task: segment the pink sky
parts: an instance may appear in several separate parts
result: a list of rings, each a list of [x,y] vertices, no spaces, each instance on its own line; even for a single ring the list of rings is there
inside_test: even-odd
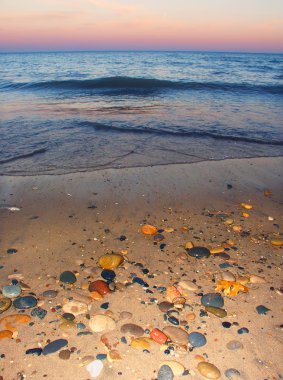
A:
[[[117,0],[0,0],[0,51],[88,50],[114,50],[118,49],[167,50],[205,50],[228,51],[254,51],[283,52],[283,0],[141,0]]]

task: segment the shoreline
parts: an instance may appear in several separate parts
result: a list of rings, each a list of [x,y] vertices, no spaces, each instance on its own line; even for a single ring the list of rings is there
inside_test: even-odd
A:
[[[1,351],[5,356],[0,363],[0,375],[9,380],[16,379],[19,372],[31,379],[49,378],[86,380],[91,378],[82,359],[100,354],[109,355],[102,360],[103,370],[98,379],[144,380],[156,379],[159,367],[164,360],[175,360],[187,371],[185,376],[177,375],[173,379],[206,380],[198,371],[199,361],[207,361],[215,365],[221,373],[220,379],[225,379],[227,370],[233,368],[240,372],[240,379],[247,380],[280,378],[283,374],[281,355],[283,341],[282,332],[282,247],[272,245],[270,240],[283,238],[283,157],[233,159],[137,168],[111,169],[60,175],[16,176],[0,176],[0,203],[21,207],[19,211],[12,212],[0,209],[0,237],[1,253],[0,258],[1,290],[16,276],[29,287],[22,295],[34,292],[39,304],[48,314],[42,319],[32,315],[31,309],[23,310],[24,315],[31,316],[32,325],[16,325],[17,338],[1,340]],[[132,336],[125,334],[126,344],[122,339],[121,326],[126,323],[133,323],[147,330],[172,326],[157,306],[166,300],[166,293],[158,291],[159,287],[172,286],[182,280],[195,285],[194,289],[184,292],[187,306],[174,315],[183,323],[176,327],[189,332],[199,332],[205,336],[207,343],[190,351],[190,345],[185,349],[176,344],[169,354],[163,352],[167,349],[152,341],[146,351],[131,346]],[[116,289],[99,300],[92,300],[86,312],[75,317],[75,323],[84,323],[85,329],[79,330],[74,323],[69,329],[62,329],[62,306],[79,292],[83,304],[89,297],[88,284],[102,278],[98,260],[100,256],[113,253],[123,254],[124,264],[114,269]],[[227,270],[237,279],[246,278],[249,291],[233,297],[222,295],[227,316],[223,318],[204,313],[200,294],[215,293],[215,284]],[[46,346],[48,342],[63,338],[68,341],[69,358],[63,361],[58,352],[48,355],[34,356],[26,355],[26,349]],[[115,320],[115,330],[99,333],[90,331],[87,313],[91,316],[98,314],[108,315]],[[208,248],[224,248],[220,256],[211,254],[209,258],[197,259],[186,254],[184,247],[187,242]],[[144,224],[152,224],[161,230],[164,238],[161,242],[139,232]],[[73,286],[64,285],[59,279],[62,272],[67,270],[76,273],[77,281]],[[47,289],[59,292],[54,299],[46,299],[43,294]],[[256,308],[260,304],[271,310],[264,315],[258,315]],[[148,283],[149,289],[133,282],[133,275]],[[19,313],[12,305],[0,318]],[[263,283],[250,283],[251,274],[265,279]],[[239,349],[226,348],[230,341],[238,341]],[[114,360],[108,359],[115,349],[121,358]],[[253,204],[252,210],[243,209],[241,203]],[[228,225],[221,219],[224,214],[233,221]],[[107,348],[103,342],[104,333],[112,346]],[[237,331],[242,328],[248,329],[248,333],[242,335]],[[18,251],[13,254],[6,254],[11,247]],[[230,322],[230,328],[223,327],[222,322]],[[121,318],[126,310],[130,319]],[[102,304],[109,302],[108,308],[103,310]],[[250,217],[243,217],[244,210]],[[88,334],[77,335],[82,331]]]

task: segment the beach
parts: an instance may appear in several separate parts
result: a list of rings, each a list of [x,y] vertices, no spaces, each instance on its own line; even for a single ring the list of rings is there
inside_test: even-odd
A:
[[[170,379],[157,373],[163,362],[173,369],[175,379],[212,379],[279,380],[283,377],[282,359],[282,273],[283,157],[262,157],[143,167],[99,170],[58,175],[0,176],[0,198],[1,290],[12,283],[21,288],[20,298],[30,295],[37,303],[29,308],[11,306],[6,309],[1,303],[0,330],[13,332],[1,335],[1,360],[0,375],[4,380],[45,378],[86,380],[93,378],[87,369],[88,364],[97,360],[102,369],[97,379]],[[103,266],[100,259],[105,254],[120,260],[117,266],[112,268],[116,278],[102,277]],[[215,307],[227,312],[207,308],[202,297],[210,293],[218,294],[224,305]],[[77,302],[81,309],[75,317],[64,315],[67,303]],[[166,343],[160,343],[152,338],[154,328],[166,334]],[[103,315],[101,331],[92,322],[98,315]],[[90,290],[90,285],[98,280],[104,282],[101,289]],[[155,227],[152,235],[141,232],[146,224]],[[49,343],[63,338],[54,350],[47,347]],[[170,300],[168,289],[176,293],[179,302]],[[192,247],[204,247],[199,256],[193,254]],[[74,275],[74,281],[61,275],[67,271]],[[9,317],[16,314],[29,317],[22,320]],[[10,211],[7,206],[14,206],[20,210]],[[231,280],[237,290],[233,296]],[[134,326],[122,328],[126,323]]]

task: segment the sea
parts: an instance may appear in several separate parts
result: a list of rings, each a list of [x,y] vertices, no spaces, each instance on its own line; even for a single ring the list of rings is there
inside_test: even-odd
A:
[[[83,52],[0,53],[0,175],[19,175],[58,174],[114,168],[140,167],[248,157],[283,156],[283,54],[252,54],[244,53],[124,51],[104,52]]]

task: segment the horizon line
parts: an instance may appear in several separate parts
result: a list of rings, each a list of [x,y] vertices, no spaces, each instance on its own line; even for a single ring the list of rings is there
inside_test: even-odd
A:
[[[283,54],[283,52],[265,51],[256,51],[226,50],[200,50],[178,49],[120,49],[84,49],[82,50],[77,49],[73,50],[40,50],[20,51],[16,50],[14,51],[0,51],[0,54],[31,54],[54,53],[102,53],[125,52],[137,52],[135,53],[144,52],[152,52],[150,53],[159,52],[168,53],[172,52],[189,53],[218,53],[241,54],[271,54],[278,55]]]

